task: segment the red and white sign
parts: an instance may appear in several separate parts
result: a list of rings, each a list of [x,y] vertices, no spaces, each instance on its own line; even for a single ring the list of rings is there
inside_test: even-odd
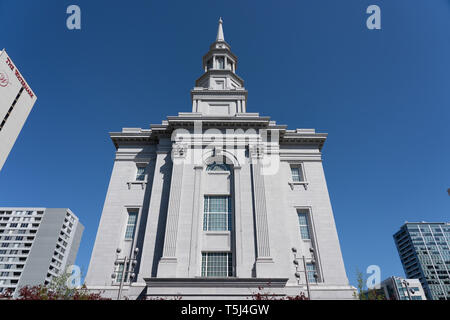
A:
[[[8,86],[9,82],[9,78],[7,73],[5,71],[1,70],[0,71],[0,87],[4,87]]]

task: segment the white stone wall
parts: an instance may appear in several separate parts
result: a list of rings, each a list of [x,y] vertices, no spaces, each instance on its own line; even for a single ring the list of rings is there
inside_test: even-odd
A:
[[[321,160],[321,154],[318,146],[302,145],[281,145],[278,169],[273,174],[256,176],[259,166],[249,163],[253,153],[245,148],[217,150],[219,156],[224,155],[232,160],[232,174],[213,174],[206,172],[207,155],[201,163],[181,162],[172,162],[171,141],[164,137],[157,145],[141,144],[119,146],[86,281],[89,288],[96,289],[107,289],[113,295],[118,286],[112,286],[111,276],[118,247],[128,255],[135,246],[140,248],[137,267],[138,279],[136,285],[125,289],[129,296],[137,297],[145,287],[145,278],[163,278],[194,279],[201,276],[201,252],[212,250],[232,250],[235,267],[235,276],[239,279],[286,279],[288,285],[280,291],[280,295],[304,293],[306,288],[302,257],[309,261],[313,258],[309,248],[314,247],[316,266],[320,282],[311,286],[311,296],[318,299],[352,299],[354,290],[348,283]],[[234,226],[232,232],[204,232],[202,227],[204,194],[231,194],[233,198],[233,217]],[[224,290],[206,286],[201,289],[194,284],[181,285],[176,288],[163,286],[146,290],[150,296],[178,294],[188,294],[192,298],[207,298]],[[134,245],[123,241],[128,207],[140,208],[140,224]],[[311,215],[312,241],[301,240],[298,222],[297,209],[308,209]],[[136,171],[136,162],[149,161],[148,182],[144,188],[138,184],[132,184]],[[302,165],[306,183],[293,185],[290,168],[291,163]],[[222,298],[230,297],[241,298],[248,297],[250,288],[243,288],[238,286],[225,292]],[[294,258],[299,259],[299,265],[294,264]],[[191,150],[188,144],[185,152]],[[294,257],[293,247],[297,249]]]

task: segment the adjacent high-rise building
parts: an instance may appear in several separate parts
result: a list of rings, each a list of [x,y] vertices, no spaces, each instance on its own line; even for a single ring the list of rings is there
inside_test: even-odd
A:
[[[408,278],[418,278],[420,281],[428,299],[433,300],[450,300],[450,223],[407,222],[394,234],[394,238],[400,257],[405,273]]]
[[[221,20],[216,40],[203,58],[203,75],[198,78],[191,93],[192,111],[169,117],[159,125],[151,125],[150,129],[130,128],[109,134],[116,148],[114,165],[86,280],[89,289],[102,291],[114,298],[124,295],[130,298],[181,297],[185,299],[247,299],[258,293],[271,292],[280,298],[302,294],[313,299],[354,299],[355,288],[348,283],[322,164],[322,149],[328,134],[316,133],[314,129],[300,129],[290,130],[265,116],[248,112],[247,95],[243,80],[236,74],[238,60],[225,40]]]
[[[66,267],[74,264],[84,228],[78,219],[70,209],[48,208],[0,208],[0,293],[11,290],[16,294],[21,287],[29,285],[47,284],[60,273],[66,271]]]
[[[20,132],[31,110],[35,103],[37,98],[35,94],[31,89],[18,69],[4,49],[0,53],[0,170],[1,170]]]

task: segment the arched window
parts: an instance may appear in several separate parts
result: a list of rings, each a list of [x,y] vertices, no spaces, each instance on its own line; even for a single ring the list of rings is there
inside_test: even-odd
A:
[[[207,166],[206,171],[226,171],[231,172],[231,169],[229,165],[228,164],[220,163],[213,162]]]

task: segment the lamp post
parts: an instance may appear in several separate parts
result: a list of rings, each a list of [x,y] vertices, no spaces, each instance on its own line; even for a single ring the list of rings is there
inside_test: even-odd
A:
[[[312,300],[311,297],[310,287],[309,285],[308,272],[306,266],[306,259],[304,255],[302,256],[303,264],[303,269],[305,276],[307,291],[309,301],[310,300]],[[294,263],[297,267],[299,262],[298,263],[296,252],[297,254],[297,250],[294,246],[292,249],[292,250],[294,254]],[[296,277],[298,277],[299,279],[300,275],[299,272],[296,272]],[[312,251],[311,251],[312,253],[314,252]]]
[[[123,268],[120,274],[120,268],[118,271],[114,271],[111,277],[114,279],[116,278],[116,272],[118,277],[120,275],[119,291],[118,292],[117,300],[121,300],[122,296],[123,286],[127,279],[131,281],[133,280],[135,276],[134,272],[134,268],[137,262],[137,256],[139,252],[139,248],[135,248],[132,258],[127,256],[123,258],[119,258],[119,255],[122,249],[118,248],[116,250],[116,259],[113,265],[117,266],[123,263]]]
[[[309,285],[308,272],[306,268],[306,259],[304,255],[303,256],[303,261],[305,277],[306,281],[308,296],[309,300],[311,300],[310,288]]]
[[[406,288],[406,292],[407,290],[409,300],[412,300],[410,292],[409,284],[408,281],[404,280],[402,282],[402,286],[403,284]]]

